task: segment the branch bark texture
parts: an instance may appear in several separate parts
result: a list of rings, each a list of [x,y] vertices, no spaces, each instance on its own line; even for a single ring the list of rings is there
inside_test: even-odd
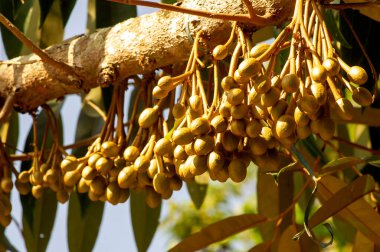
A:
[[[232,27],[230,21],[198,17],[180,13],[169,12],[164,10],[154,13],[127,20],[112,27],[99,30],[93,34],[76,37],[46,49],[46,53],[56,60],[72,66],[81,79],[80,83],[61,69],[52,66],[44,62],[37,56],[33,54],[10,60],[19,64],[0,64],[0,97],[15,96],[14,107],[20,111],[27,111],[32,110],[49,100],[61,97],[67,94],[78,93],[100,85],[105,86],[125,80],[128,76],[151,71],[155,69],[180,62],[187,59],[192,46],[192,39],[197,31],[203,30],[202,40],[207,41],[205,50],[212,50],[215,45],[226,42]],[[278,24],[288,18],[292,14],[294,1],[282,0],[251,0],[254,9],[262,16],[268,17],[268,25]],[[219,13],[240,14],[248,13],[245,6],[241,0],[186,0],[181,4],[187,8],[200,9]],[[250,29],[259,29],[257,24],[247,24]]]

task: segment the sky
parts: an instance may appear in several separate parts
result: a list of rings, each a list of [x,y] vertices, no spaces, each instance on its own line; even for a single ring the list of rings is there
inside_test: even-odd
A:
[[[98,238],[93,251],[97,252],[106,251],[125,251],[132,252],[137,251],[134,241],[128,201],[127,203],[114,206],[106,204]],[[68,204],[59,204],[55,223],[47,251],[52,252],[63,252],[68,250],[66,235],[67,230],[66,224]],[[65,135],[64,136],[64,144],[70,144],[74,142],[74,137],[76,128],[76,124],[79,113],[80,103],[80,97],[76,95],[71,95],[66,98],[62,111]],[[77,2],[66,27],[65,34],[65,39],[76,35],[85,33],[87,13],[87,0],[81,0]],[[26,251],[23,239],[15,223],[13,223],[6,229],[6,234],[10,239],[14,246],[21,251]],[[156,234],[148,251],[166,251],[168,242],[170,237],[160,229]],[[20,115],[20,130],[18,148],[23,150],[23,145],[31,126],[31,118],[27,115]],[[13,206],[12,215],[21,224],[21,207],[18,194],[13,192],[12,197],[12,204]],[[180,191],[174,193],[171,200],[190,200],[185,188]],[[149,13],[157,10],[150,8],[138,7],[138,15]],[[6,60],[6,56],[0,39],[0,60]],[[163,204],[161,215],[161,220],[167,211],[167,204]]]

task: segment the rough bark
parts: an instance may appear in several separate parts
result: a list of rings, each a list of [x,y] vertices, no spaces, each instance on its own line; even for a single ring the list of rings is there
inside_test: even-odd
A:
[[[180,62],[187,58],[192,46],[191,39],[200,28],[204,31],[202,39],[207,41],[207,49],[211,49],[216,45],[227,41],[231,28],[231,22],[224,20],[219,20],[194,16],[161,10],[155,13],[128,20],[109,28],[99,30],[93,34],[76,37],[46,49],[47,53],[54,59],[72,65],[81,79],[80,83],[60,69],[55,68],[42,61],[35,55],[21,56],[10,61],[23,63],[21,64],[0,64],[0,97],[15,96],[15,107],[20,111],[28,111],[34,109],[49,100],[61,97],[67,94],[88,90],[99,85],[106,86],[123,80],[129,76],[150,71],[165,66]],[[273,25],[281,22],[292,14],[294,1],[282,0],[256,0],[251,3],[260,15],[269,16],[267,25]],[[181,4],[189,8],[233,14],[241,14],[246,13],[246,8],[240,0],[186,0]],[[258,29],[257,25],[249,24],[250,29]]]

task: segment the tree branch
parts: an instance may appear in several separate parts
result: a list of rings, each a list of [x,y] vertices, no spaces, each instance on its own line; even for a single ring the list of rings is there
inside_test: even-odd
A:
[[[204,35],[200,44],[206,52],[212,50],[217,44],[226,43],[232,27],[232,22],[225,20],[213,19],[162,10],[155,13],[128,20],[109,28],[99,30],[93,34],[79,36],[48,48],[44,52],[57,61],[62,62],[72,67],[77,74],[82,77],[82,88],[75,85],[66,85],[71,82],[68,73],[41,60],[38,56],[33,54],[16,58],[11,60],[12,64],[0,63],[0,99],[14,94],[14,107],[20,111],[30,111],[49,100],[58,98],[73,93],[77,93],[88,90],[99,85],[106,86],[125,80],[128,76],[149,72],[162,67],[181,62],[187,59],[193,43],[188,38],[195,35],[197,31],[202,30]],[[264,1],[253,1],[252,5],[257,15],[270,17],[265,24],[258,24],[252,23],[246,24],[247,28],[254,30],[265,25],[272,25],[280,23],[291,15],[293,11],[293,5],[287,0],[268,0]],[[185,8],[232,15],[247,15],[247,8],[241,0],[186,0],[180,5]]]

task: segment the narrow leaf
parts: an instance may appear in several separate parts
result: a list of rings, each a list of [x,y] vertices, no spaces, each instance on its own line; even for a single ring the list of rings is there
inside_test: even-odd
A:
[[[40,21],[40,26],[42,26],[43,25],[48,14],[53,4],[54,0],[39,0],[40,8],[41,12]]]
[[[41,37],[40,42],[39,44],[41,48],[45,48],[48,46],[59,43],[63,40],[64,32],[64,26],[62,20],[62,16],[61,11],[60,4],[59,0],[54,0],[49,8],[49,10],[47,14],[46,12],[46,17],[44,17],[45,22],[40,24],[41,32]],[[41,8],[41,18],[43,14]]]
[[[257,245],[256,245],[249,250],[248,252],[269,252],[271,251],[272,241],[267,241],[262,243],[261,243]]]
[[[92,251],[98,236],[99,228],[102,220],[104,208],[104,202],[94,202],[89,199],[86,194],[80,194],[76,192],[73,192],[70,197],[67,221],[67,238],[70,251],[76,252],[77,251]],[[100,132],[104,122],[100,115],[93,110],[87,103],[83,103],[81,111],[78,120],[75,140],[78,141],[88,138]],[[100,88],[94,88],[86,95],[85,99],[90,100],[101,109],[104,107]],[[86,146],[73,150],[73,155],[80,157],[86,154],[87,150]]]
[[[373,241],[378,245],[380,245],[380,215],[373,209],[371,205],[367,203],[364,199],[359,199],[345,208],[341,210],[338,214],[342,218],[356,228],[361,232],[368,238]],[[322,203],[322,204],[326,202],[338,191],[346,186],[346,184],[340,180],[332,176],[328,175],[325,176],[318,182],[319,186],[317,193],[318,197]]]
[[[380,157],[378,156],[370,156],[372,157],[365,158],[365,161],[373,166],[378,167],[380,168]]]
[[[155,233],[159,223],[159,219],[161,210],[161,205],[153,209],[148,206],[145,202],[145,191],[138,192],[132,191],[130,200],[131,213],[131,217],[134,235],[136,244],[139,252],[147,251]]]
[[[228,237],[235,234],[263,223],[268,220],[265,216],[258,214],[242,214],[244,215],[235,216],[227,218],[212,224],[191,235],[178,244],[174,247],[168,250],[172,252],[181,251],[181,252],[194,251],[204,248],[209,245],[223,240]]]
[[[375,247],[375,243],[374,242],[370,240],[359,231],[358,231],[355,238],[353,247],[352,252],[372,252],[377,251]]]
[[[186,182],[188,192],[192,200],[192,201],[197,209],[200,209],[203,203],[207,193],[207,189],[208,185],[206,184],[201,184],[194,181],[190,181]]]
[[[331,35],[333,36],[334,40],[335,40],[341,43],[341,45],[347,48],[352,48],[351,46],[343,35],[340,29],[337,24],[337,21],[335,21],[332,10],[325,10],[324,15],[326,24]]]
[[[339,171],[361,163],[362,163],[366,162],[362,159],[355,157],[344,157],[331,161],[322,167],[320,171],[320,176],[321,176],[333,173],[337,171]]]
[[[368,175],[365,175],[360,177],[348,185],[342,188],[329,198],[328,201],[323,204],[311,218],[309,222],[311,227],[315,226],[321,223],[337,213],[360,198],[374,190],[375,190],[375,182],[372,176]]]
[[[65,27],[66,25],[68,20],[77,1],[78,0],[60,0],[60,7],[62,15],[62,22]]]
[[[161,0],[162,3],[171,4],[173,4],[177,2],[177,0]]]
[[[279,240],[278,249],[278,251],[284,251],[301,252],[300,240],[292,240],[292,238],[297,232],[297,230],[295,226],[293,225],[289,225],[288,228],[283,231]]]
[[[91,252],[96,242],[100,226],[102,219],[104,208],[104,202],[93,202],[89,200],[86,194],[80,194],[76,192],[72,192],[70,196],[69,206],[68,213],[68,227],[67,232],[69,250],[72,252]]]

